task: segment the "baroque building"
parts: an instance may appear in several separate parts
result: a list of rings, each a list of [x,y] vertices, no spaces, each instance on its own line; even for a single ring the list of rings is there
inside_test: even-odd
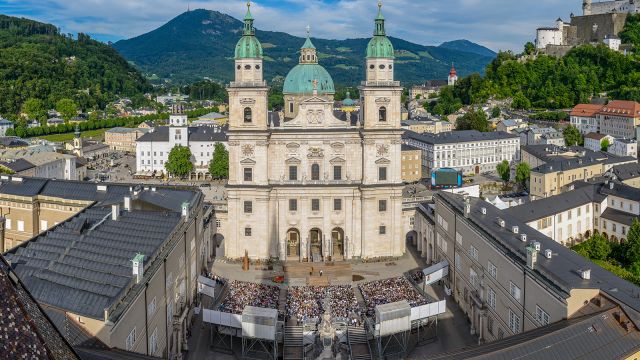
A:
[[[268,112],[268,87],[263,77],[263,49],[256,36],[249,4],[242,36],[235,49],[235,80],[229,84],[229,132],[230,173],[227,187],[229,224],[225,244],[225,257],[238,259],[246,254],[253,259],[273,258],[290,261],[332,261],[355,258],[376,258],[402,255],[405,251],[401,216],[402,200],[401,155],[401,88],[399,82],[394,80],[394,49],[385,32],[385,22],[380,3],[374,33],[366,52],[366,78],[359,87],[361,108],[357,113],[334,110],[334,85],[330,74],[320,65],[316,49],[308,35],[300,51],[299,62],[288,74],[284,83],[284,112],[278,113]]]

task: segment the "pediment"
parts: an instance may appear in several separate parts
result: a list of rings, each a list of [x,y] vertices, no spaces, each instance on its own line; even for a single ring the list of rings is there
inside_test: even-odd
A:
[[[255,165],[256,163],[257,162],[251,159],[247,158],[243,160],[239,163],[241,164],[244,165]]]
[[[379,159],[374,163],[379,165],[382,164],[390,164],[391,162],[390,160],[385,158],[380,158],[382,159]]]
[[[288,164],[301,164],[301,160],[297,158],[293,157],[289,158],[285,161]]]
[[[332,164],[340,163],[344,163],[347,161],[344,158],[340,157],[334,157],[334,158],[330,160],[331,165]]]
[[[313,96],[311,97],[306,99],[302,101],[303,105],[305,103],[330,103],[327,100],[317,96]]]

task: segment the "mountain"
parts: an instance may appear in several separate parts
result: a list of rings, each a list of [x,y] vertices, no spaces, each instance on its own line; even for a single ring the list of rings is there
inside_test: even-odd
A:
[[[58,100],[65,98],[73,99],[81,109],[97,107],[103,108],[107,102],[119,95],[132,96],[140,96],[151,87],[143,76],[111,47],[94,40],[83,34],[78,34],[77,40],[61,34],[55,26],[26,19],[0,15],[0,95],[0,115],[15,117],[20,111],[23,103],[28,99],[37,99],[41,110],[53,108]]]
[[[485,47],[467,40],[461,39],[463,40],[456,40],[443,43],[438,47],[442,48],[475,54],[482,56],[494,58],[497,56],[497,53]]]
[[[134,38],[117,42],[113,45],[121,54],[150,76],[154,75],[178,83],[192,82],[206,77],[225,82],[232,80],[234,48],[240,36],[243,22],[220,12],[200,9],[184,13],[157,29]],[[446,79],[453,61],[460,75],[484,71],[485,66],[494,58],[495,54],[483,55],[440,47],[418,45],[401,39],[390,38],[396,50],[396,77],[405,84],[421,83],[428,79]],[[318,50],[321,64],[326,67],[338,85],[354,86],[362,80],[364,56],[369,39],[326,40],[313,38],[313,42]],[[277,76],[285,76],[298,61],[298,52],[305,39],[280,32],[257,30],[257,36],[263,45],[265,56],[265,78],[270,80]]]

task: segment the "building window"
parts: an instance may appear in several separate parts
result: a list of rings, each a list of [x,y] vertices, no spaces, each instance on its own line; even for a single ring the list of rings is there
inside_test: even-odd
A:
[[[520,300],[520,288],[512,282],[510,282],[510,293],[513,298],[517,300]]]
[[[126,339],[126,342],[125,347],[127,351],[132,351],[135,343],[136,341],[136,327],[134,327],[129,334]]]
[[[472,245],[470,245],[469,253],[470,257],[476,260],[478,260],[479,256],[478,250]]]
[[[386,234],[386,226],[379,226],[379,234],[382,235]]]
[[[248,237],[252,236],[252,231],[251,227],[245,227],[244,232],[245,236]]]
[[[9,219],[7,218],[5,223],[6,229],[11,230],[12,226],[11,219]],[[0,249],[1,250],[3,251],[5,249]]]
[[[313,164],[311,167],[311,179],[314,180],[320,180],[320,166],[317,164]]]
[[[252,168],[244,168],[244,181],[247,182],[251,182],[252,180]]]
[[[379,212],[386,212],[387,210],[387,201],[385,200],[379,200],[379,204],[378,209],[379,207]]]
[[[462,235],[460,233],[456,232],[456,241],[459,246],[462,246]]]
[[[455,267],[457,270],[461,270],[461,262],[460,255],[457,253],[455,253],[455,260],[454,258],[455,263]]]
[[[515,334],[519,333],[520,331],[520,317],[510,309],[509,310],[509,327],[511,331]]]
[[[542,326],[547,325],[548,325],[550,321],[549,316],[544,310],[537,305],[536,306],[536,321],[538,321]]]
[[[157,351],[158,337],[158,331],[157,326],[149,338],[149,351],[150,355],[154,355]]]
[[[291,102],[289,104],[289,112],[292,113],[294,112],[294,104],[295,103]]]
[[[342,167],[337,165],[333,167],[333,179],[336,180],[342,180]]]
[[[48,222],[45,220],[41,220],[40,225],[40,231],[44,231],[48,229]]]
[[[150,317],[154,315],[156,311],[157,307],[157,300],[155,296],[151,301],[150,303],[149,301],[147,312],[148,310],[148,317]]]
[[[487,332],[492,335],[493,335],[494,321],[492,317],[490,316],[488,316],[487,319]]]
[[[312,211],[320,211],[320,200],[318,199],[312,199],[311,201],[311,205]]]
[[[18,231],[24,232],[24,221],[20,220],[19,221],[18,219],[17,224]]]
[[[500,327],[498,330],[498,339],[503,339],[504,337],[504,333],[502,329]]]
[[[496,306],[496,295],[495,291],[492,288],[488,288],[487,295],[487,304],[490,308],[495,310]]]
[[[297,211],[297,199],[289,199],[289,211]]]
[[[334,199],[334,211],[341,211],[342,209],[342,203],[341,199]]]
[[[488,264],[488,268],[490,276],[494,278],[495,280],[497,277],[497,270],[496,266],[489,261]]]
[[[382,122],[386,122],[387,120],[387,110],[385,106],[379,108],[379,121]]]
[[[249,214],[252,213],[252,201],[244,201],[244,212],[245,214]]]
[[[252,121],[252,112],[251,108],[247,107],[245,108],[244,109],[244,123],[251,123]]]
[[[472,287],[475,288],[477,287],[478,279],[477,274],[473,268],[470,268],[469,271],[469,281]]]
[[[387,168],[385,167],[381,167],[377,170],[379,170],[379,177],[378,175],[379,181],[386,181],[387,179]]]
[[[297,166],[289,166],[289,180],[292,181],[297,181],[298,179],[298,170]]]

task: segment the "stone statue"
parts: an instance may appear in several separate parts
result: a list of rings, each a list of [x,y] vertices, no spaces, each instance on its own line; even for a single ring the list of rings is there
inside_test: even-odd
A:
[[[322,320],[318,327],[318,332],[322,346],[322,351],[316,359],[317,360],[342,359],[342,354],[339,352],[334,355],[334,341],[336,338],[336,331],[332,324],[331,320],[331,316],[330,303],[328,298],[324,300],[324,308],[325,312],[322,316]]]

